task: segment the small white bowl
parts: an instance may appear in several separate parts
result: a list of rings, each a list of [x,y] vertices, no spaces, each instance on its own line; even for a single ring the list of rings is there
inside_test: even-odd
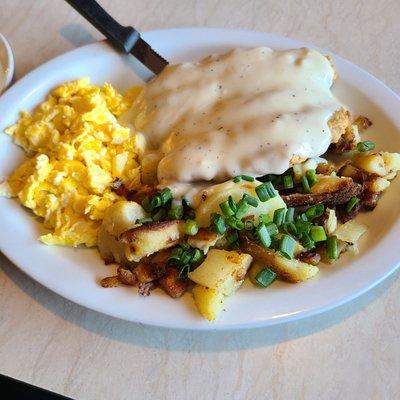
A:
[[[0,66],[1,70],[0,77],[0,93],[4,91],[11,83],[13,78],[14,72],[14,58],[11,47],[9,43],[5,37],[0,33]]]

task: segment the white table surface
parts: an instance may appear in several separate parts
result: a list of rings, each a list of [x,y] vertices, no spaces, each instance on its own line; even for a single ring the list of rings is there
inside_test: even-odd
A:
[[[400,399],[400,281],[397,273],[372,291],[349,304],[317,317],[277,327],[237,332],[199,333],[152,328],[117,320],[80,307],[47,290],[27,277],[0,253],[0,372],[77,399],[359,399]],[[197,0],[101,0],[102,4],[122,23],[132,25],[141,30],[183,26],[202,26],[244,28],[270,32],[314,43],[331,50],[364,68],[400,93],[400,2],[396,0],[291,0]],[[0,31],[9,38],[15,53],[17,79],[45,61],[66,51],[102,38],[62,0],[0,0]]]

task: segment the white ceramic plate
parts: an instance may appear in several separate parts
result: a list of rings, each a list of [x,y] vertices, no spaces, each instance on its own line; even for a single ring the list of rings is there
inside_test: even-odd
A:
[[[370,232],[361,241],[361,253],[358,257],[346,255],[336,265],[324,267],[316,279],[297,285],[275,282],[268,290],[257,289],[247,284],[226,302],[226,310],[217,322],[209,323],[199,317],[189,293],[180,301],[171,299],[159,289],[146,299],[136,294],[136,288],[124,287],[103,290],[97,282],[115,267],[105,267],[95,250],[48,247],[38,242],[37,238],[43,227],[14,200],[0,198],[0,248],[12,261],[31,277],[55,292],[79,304],[106,314],[128,320],[159,326],[192,329],[227,329],[264,326],[288,321],[319,313],[349,301],[379,283],[397,268],[400,258],[397,247],[400,233],[398,198],[400,194],[400,183],[395,181],[373,213],[361,216],[361,220],[371,227]],[[97,85],[107,81],[122,90],[151,75],[129,56],[120,55],[103,42],[83,47],[58,57],[42,66],[19,81],[0,98],[0,130],[15,122],[19,110],[30,110],[43,99],[51,88],[62,82],[88,75]],[[357,114],[361,113],[371,118],[374,123],[368,136],[377,143],[378,148],[393,151],[400,151],[400,98],[371,75],[345,60],[333,55],[340,78],[335,85],[336,94]],[[144,33],[144,38],[152,44],[158,52],[172,62],[197,59],[208,54],[238,47],[267,45],[275,49],[294,48],[309,45],[304,43],[263,33],[233,30],[201,29],[174,29]],[[23,159],[24,153],[11,143],[8,136],[0,134],[0,176],[7,176]]]

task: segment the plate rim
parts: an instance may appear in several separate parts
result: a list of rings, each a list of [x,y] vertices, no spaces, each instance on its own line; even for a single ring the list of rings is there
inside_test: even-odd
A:
[[[16,267],[37,282],[59,295],[86,308],[117,318],[142,324],[166,328],[209,331],[245,329],[270,326],[298,320],[314,316],[341,306],[346,303],[352,301],[372,289],[393,274],[400,267],[400,255],[395,263],[376,279],[349,294],[340,296],[329,304],[295,312],[288,315],[279,315],[274,318],[265,320],[257,320],[253,322],[229,324],[222,323],[218,324],[208,323],[208,325],[185,325],[181,323],[162,323],[155,321],[147,321],[137,316],[128,319],[117,312],[111,313],[104,311],[101,306],[93,305],[63,291],[48,282],[44,282],[19,265],[17,256],[6,250],[0,240],[0,250]],[[233,34],[243,33],[252,35],[257,34],[267,39],[282,40],[295,46],[301,45],[317,49],[331,55],[345,66],[354,70],[370,80],[384,91],[391,94],[400,104],[400,97],[389,87],[370,73],[347,60],[327,50],[318,47],[306,42],[300,41],[269,33],[249,30],[199,27],[187,28],[161,29],[143,32],[143,37],[151,40],[151,36],[176,31],[193,31],[200,32],[205,30],[218,33]],[[94,50],[99,49],[112,48],[106,41],[100,41],[76,48],[55,57],[31,71],[19,80],[1,95],[0,100],[13,94],[28,81],[40,74],[52,65],[81,52],[86,52],[89,48]]]

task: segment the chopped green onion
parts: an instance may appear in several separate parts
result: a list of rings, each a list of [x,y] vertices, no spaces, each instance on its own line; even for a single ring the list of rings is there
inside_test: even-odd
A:
[[[196,235],[199,230],[199,226],[195,220],[188,219],[185,223],[185,234],[189,235],[191,236]]]
[[[245,193],[242,198],[246,203],[253,207],[257,207],[258,205],[258,200],[254,197]]]
[[[273,185],[270,181],[268,181],[256,187],[255,190],[260,201],[264,202],[272,198],[277,196],[276,190],[275,189]]]
[[[307,209],[305,213],[308,219],[311,220],[315,218],[317,218],[323,215],[325,208],[323,204],[316,204],[318,205],[311,206],[311,207]]]
[[[204,254],[201,250],[196,248],[195,250],[194,248],[193,254],[192,254],[190,262],[193,264],[196,264],[203,260]]]
[[[168,213],[168,217],[172,219],[182,219],[183,215],[183,206],[181,205],[172,206]]]
[[[191,260],[192,256],[189,251],[185,251],[187,250],[183,251],[180,257],[179,262],[181,265],[185,265],[189,263]]]
[[[259,217],[259,224],[263,224],[262,223],[266,224],[270,222],[271,222],[271,220],[268,214],[260,214]]]
[[[189,272],[190,272],[190,265],[188,264],[186,264],[182,266],[178,275],[179,278],[185,278],[187,277]]]
[[[237,231],[234,231],[228,235],[227,236],[226,238],[229,245],[233,245],[237,243],[238,239],[238,235]]]
[[[167,262],[168,265],[172,265],[179,264],[181,256],[183,252],[183,250],[181,247],[178,247],[174,248]]]
[[[304,174],[301,179],[301,183],[303,188],[304,193],[309,193],[311,192],[309,183],[307,178]]]
[[[284,175],[283,177],[283,181],[284,189],[291,189],[295,186],[294,185],[293,179],[291,175]]]
[[[228,198],[228,202],[230,207],[234,212],[235,214],[237,210],[237,205],[235,201],[231,195]]]
[[[337,259],[339,254],[338,253],[337,237],[335,236],[329,236],[327,239],[326,244],[327,258],[330,259]]]
[[[229,203],[229,200],[227,200],[219,204],[219,206],[224,216],[232,216],[236,213],[235,212],[231,207]]]
[[[263,247],[268,248],[271,244],[271,238],[268,231],[267,227],[264,225],[260,225],[256,228],[256,232],[257,236],[261,243]]]
[[[214,231],[219,234],[224,234],[226,230],[226,226],[223,217],[219,214],[213,213],[211,216],[211,226]]]
[[[297,219],[300,220],[307,222],[308,220],[307,215],[305,213],[301,213],[303,214],[298,215]]]
[[[151,202],[151,198],[147,196],[147,197],[144,198],[142,202],[142,206],[146,212],[151,212],[153,209]]]
[[[310,234],[312,239],[314,242],[318,242],[325,241],[327,238],[325,231],[323,227],[324,226],[312,226],[310,230]]]
[[[254,182],[255,179],[253,179],[255,178],[247,175],[241,175],[241,179],[249,182]]]
[[[361,200],[357,197],[352,197],[347,203],[345,208],[346,212],[350,213],[353,209],[360,201]]]
[[[157,195],[153,197],[150,202],[152,209],[153,210],[163,205],[163,201],[161,195]]]
[[[279,244],[279,250],[281,254],[285,257],[289,259],[292,259],[296,245],[296,241],[290,236],[284,233]]]
[[[268,232],[271,237],[274,236],[279,233],[279,232],[278,228],[276,224],[272,222],[269,223],[265,225]]]
[[[227,225],[235,229],[240,230],[244,228],[244,223],[239,219],[235,217],[232,216],[227,218],[226,219],[225,221]]]
[[[233,182],[236,183],[242,182],[240,181],[242,180],[241,176],[237,176],[233,178]]]
[[[151,222],[153,222],[153,219],[150,217],[145,217],[143,218],[137,219],[135,222],[135,224],[143,224]]]
[[[298,234],[296,225],[292,222],[288,222],[290,223],[284,223],[283,226],[283,230],[287,233],[294,236],[298,236],[296,235]]]
[[[166,205],[169,201],[173,199],[173,195],[171,189],[168,188],[164,188],[160,193],[159,195],[162,202],[162,205]]]
[[[160,221],[166,218],[167,213],[165,209],[161,208],[152,216],[153,221]]]
[[[259,285],[265,288],[269,286],[276,278],[277,274],[270,269],[268,268],[264,268],[256,275],[255,279]]]
[[[306,174],[305,174],[310,187],[314,185],[317,182],[316,171],[315,169],[311,169],[306,171]]]
[[[247,218],[244,222],[244,229],[247,230],[251,231],[254,227],[254,222],[252,220],[248,219]]]
[[[298,234],[309,233],[312,224],[310,223],[312,222],[305,221],[301,219],[297,219],[295,223],[295,224],[297,231]]]
[[[238,202],[237,207],[237,209],[235,215],[238,220],[239,220],[245,216],[249,209],[249,206],[247,202],[243,199],[242,199]]]
[[[273,221],[278,227],[282,225],[284,221],[286,212],[286,208],[281,208],[274,211]]]
[[[371,141],[362,141],[357,144],[357,150],[360,152],[365,152],[373,150],[375,148],[375,144]]]
[[[290,223],[293,222],[294,218],[294,214],[295,210],[293,207],[288,207],[286,211],[285,220],[286,223]]]
[[[301,243],[306,250],[310,250],[314,248],[315,246],[315,242],[313,241],[308,233],[304,233],[302,234]]]

